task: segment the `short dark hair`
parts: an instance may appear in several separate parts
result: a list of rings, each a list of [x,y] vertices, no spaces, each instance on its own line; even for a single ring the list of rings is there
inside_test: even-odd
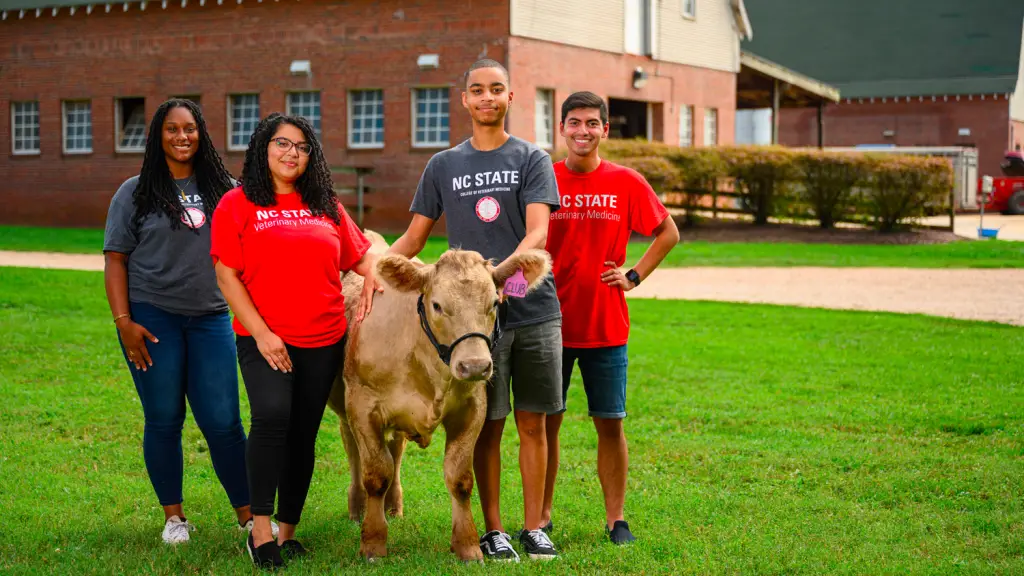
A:
[[[502,64],[495,60],[491,59],[480,59],[473,63],[468,69],[465,74],[465,84],[468,85],[469,76],[475,70],[487,68],[497,68],[502,72],[505,77],[506,83],[510,83],[510,76],[508,70]]]
[[[602,124],[608,124],[608,110],[604,100],[600,96],[588,91],[572,93],[563,103],[561,109],[561,122],[564,123],[568,113],[574,110],[588,108],[598,108]]]

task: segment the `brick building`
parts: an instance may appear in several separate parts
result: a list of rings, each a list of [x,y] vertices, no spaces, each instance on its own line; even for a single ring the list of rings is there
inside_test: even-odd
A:
[[[892,145],[901,146],[972,146],[978,148],[979,174],[999,174],[999,163],[1005,151],[1024,144],[1024,60],[1022,56],[1022,26],[1024,22],[1024,3],[1020,0],[861,0],[747,0],[747,7],[758,32],[743,48],[836,87],[841,92],[841,101],[824,109],[823,136],[824,146]],[[818,144],[818,124],[815,110],[785,110],[779,114],[778,142],[786,145],[811,146]]]
[[[469,116],[461,109],[461,74],[477,58],[488,57],[506,63],[512,76],[514,100],[508,123],[510,132],[548,147],[563,145],[557,135],[559,105],[570,92],[587,88],[610,100],[614,135],[696,145],[732,142],[741,39],[751,34],[742,0],[507,0],[484,3],[465,0],[403,2],[398,0],[153,0],[101,4],[78,0],[0,0],[0,107],[10,112],[0,116],[1,223],[79,226],[102,226],[110,197],[123,180],[138,172],[147,123],[157,105],[170,96],[190,97],[201,104],[215,145],[233,174],[239,175],[250,132],[258,119],[273,111],[289,111],[309,117],[319,126],[339,193],[356,215],[356,168],[365,171],[364,225],[383,231],[401,231],[409,219],[407,210],[422,168],[430,155],[470,136]]]

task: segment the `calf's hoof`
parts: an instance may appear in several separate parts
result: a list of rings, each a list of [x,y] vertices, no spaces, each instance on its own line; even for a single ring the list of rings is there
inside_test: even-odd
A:
[[[451,547],[452,552],[454,552],[461,561],[465,563],[472,563],[476,562],[483,563],[483,554],[478,544],[461,545],[457,547],[454,543]]]
[[[389,491],[385,499],[386,512],[389,516],[399,518],[403,517],[404,513],[403,497],[400,488],[393,486]]]
[[[366,541],[361,542],[360,552],[361,556],[369,562],[373,562],[380,558],[386,557],[387,553],[386,548],[386,543],[382,542]]]

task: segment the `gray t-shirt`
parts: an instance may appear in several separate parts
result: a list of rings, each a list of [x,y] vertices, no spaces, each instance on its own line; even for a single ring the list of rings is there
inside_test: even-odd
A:
[[[478,251],[486,258],[501,262],[513,253],[526,235],[526,204],[541,203],[550,205],[553,213],[560,207],[556,180],[550,156],[534,144],[513,136],[503,146],[491,151],[481,151],[474,149],[469,140],[433,156],[423,172],[410,211],[435,220],[446,212],[449,247]],[[553,276],[549,274],[537,289],[524,298],[508,298],[507,328],[514,328],[536,324],[561,317]]]
[[[205,208],[195,180],[176,180],[177,186],[182,187],[184,198],[180,198],[187,216],[177,230],[172,230],[167,216],[162,213],[152,213],[146,216],[137,228],[132,223],[135,208],[133,197],[139,178],[135,176],[123,183],[113,197],[108,211],[103,250],[128,254],[127,265],[129,300],[150,304],[172,313],[187,315],[199,315],[228,311],[228,306],[218,287],[210,254],[211,244],[210,223],[214,207]]]

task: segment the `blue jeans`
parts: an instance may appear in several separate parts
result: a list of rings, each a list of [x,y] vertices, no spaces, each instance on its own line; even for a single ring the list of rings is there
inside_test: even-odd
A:
[[[578,361],[588,403],[589,416],[608,419],[624,419],[626,415],[627,353],[627,345],[618,346],[595,348],[563,348],[562,370],[563,380],[563,408],[560,412],[565,412],[565,404],[575,362]]]
[[[149,330],[160,342],[144,342],[154,363],[144,373],[128,361],[122,342],[122,349],[142,404],[145,418],[143,448],[146,467],[152,484],[162,506],[176,505],[183,501],[182,490],[183,462],[181,441],[187,398],[195,419],[208,444],[213,466],[233,508],[250,504],[245,457],[246,438],[240,417],[239,394],[234,337],[228,313],[189,316],[171,313],[149,304],[130,302],[132,320]]]

